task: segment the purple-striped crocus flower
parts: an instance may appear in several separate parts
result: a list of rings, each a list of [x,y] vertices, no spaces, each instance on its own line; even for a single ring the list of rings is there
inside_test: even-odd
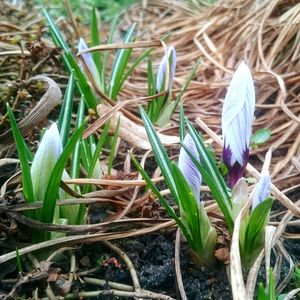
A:
[[[165,83],[166,75],[167,65],[168,59],[170,63],[169,67],[169,81],[167,89],[169,94],[171,92],[173,80],[174,78],[176,66],[176,53],[175,48],[172,46],[168,48],[167,56],[165,53],[164,55],[159,66],[159,67],[156,79],[156,88],[157,92],[162,92],[165,88]]]
[[[252,204],[252,211],[269,196],[270,196],[271,186],[271,181],[270,176],[268,171],[263,171],[261,175],[261,177],[255,187]]]
[[[100,84],[100,78],[96,65],[92,56],[91,53],[87,52],[88,53],[83,53],[81,54],[84,61],[89,70],[94,78],[96,83]],[[83,38],[80,38],[78,44],[78,52],[81,52],[89,48]]]
[[[179,157],[178,166],[194,194],[195,198],[197,201],[198,205],[200,205],[200,190],[202,179],[202,177],[198,169],[184,148],[185,147],[181,147]],[[200,158],[195,144],[190,134],[187,134],[184,139],[183,143],[193,156],[200,161]]]
[[[235,185],[238,179],[242,177],[249,158],[249,146],[255,107],[255,95],[254,86],[250,70],[243,60],[233,75],[224,102],[222,114],[222,131],[224,144],[223,145],[223,160],[229,171],[229,183],[232,188]]]

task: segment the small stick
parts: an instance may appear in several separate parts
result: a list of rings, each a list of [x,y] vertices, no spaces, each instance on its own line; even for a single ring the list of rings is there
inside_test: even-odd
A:
[[[180,263],[180,229],[178,228],[176,232],[175,251],[175,266],[176,278],[178,287],[180,294],[181,300],[187,300],[187,298],[184,287],[182,277]]]
[[[111,243],[107,241],[102,241],[102,242],[105,246],[109,248],[118,254],[124,261],[126,265],[129,270],[130,274],[131,275],[134,287],[136,293],[140,293],[141,289],[137,275],[135,268],[128,256],[127,256],[125,252],[124,252],[119,248]]]

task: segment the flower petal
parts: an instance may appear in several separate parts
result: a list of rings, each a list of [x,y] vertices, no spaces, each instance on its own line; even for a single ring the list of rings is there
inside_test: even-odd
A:
[[[202,179],[201,175],[198,169],[188,154],[183,147],[180,150],[178,165],[178,166],[186,180],[193,192],[198,203],[199,205],[200,203],[200,190]],[[194,156],[194,157],[200,161],[200,158],[195,144],[192,138],[189,134],[187,134],[184,139],[183,143],[190,151]]]
[[[96,82],[96,83],[100,84],[100,77],[95,63],[91,53],[82,53],[82,57],[89,70],[93,76]],[[88,49],[88,47],[83,38],[80,38],[78,44],[78,52],[84,51],[84,50]]]
[[[51,174],[56,163],[63,150],[63,148],[59,132],[56,123],[53,123],[50,128],[46,130],[36,153],[33,160],[31,168],[31,174],[33,186],[34,200],[37,201],[43,201],[47,187]]]
[[[165,88],[165,83],[164,83],[166,76],[167,62],[168,58],[170,63],[169,78],[168,91],[170,92],[172,88],[172,85],[175,73],[176,65],[176,53],[175,49],[172,45],[168,50],[168,53],[164,55],[159,66],[159,67],[156,79],[156,88],[157,92],[162,92]]]
[[[233,75],[224,102],[222,114],[222,130],[224,142],[224,149],[229,147],[231,151],[230,166],[233,166],[236,161],[242,166],[245,165],[245,155],[249,148],[250,138],[255,106],[255,96],[253,80],[249,69],[243,60]]]
[[[261,177],[255,187],[254,196],[253,194],[252,211],[253,211],[257,205],[258,205],[262,202],[270,195],[271,187],[271,181],[270,176],[268,171],[264,171],[261,175]]]

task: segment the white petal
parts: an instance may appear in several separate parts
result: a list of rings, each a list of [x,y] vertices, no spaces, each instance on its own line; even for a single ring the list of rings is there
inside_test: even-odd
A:
[[[200,190],[202,178],[200,173],[198,169],[195,165],[190,157],[183,147],[180,150],[178,165],[178,166],[182,173],[192,190],[198,203],[199,205],[200,203]],[[200,158],[195,144],[192,138],[189,134],[187,134],[183,142],[184,144],[190,151],[194,156],[194,157],[200,161]]]
[[[84,53],[83,52],[82,57],[85,63],[89,69],[94,78],[96,82],[96,83],[100,84],[100,79],[98,71],[96,65],[92,56],[91,53],[87,52],[89,53]],[[83,38],[80,38],[78,44],[78,52],[84,51],[84,50],[88,49],[88,47]]]
[[[156,79],[156,90],[159,92],[165,89],[162,85],[163,85],[166,74],[167,64],[167,59],[170,59],[171,56],[171,62],[169,74],[169,80],[168,91],[170,92],[172,87],[173,79],[175,75],[176,63],[176,53],[175,48],[171,46],[168,50],[167,55],[164,55],[159,66],[159,67]]]
[[[264,171],[261,175],[261,177],[255,187],[255,189],[253,197],[252,209],[253,211],[255,207],[262,202],[270,195],[271,187],[271,181],[270,176],[268,171]]]
[[[232,77],[224,102],[222,114],[222,130],[224,142],[224,147],[229,145],[232,152],[231,165],[232,165],[237,161],[240,165],[244,165],[243,158],[244,151],[249,148],[249,145],[251,132],[255,106],[255,96],[253,80],[249,69],[243,60]]]
[[[36,153],[33,160],[31,168],[31,174],[33,186],[34,200],[36,201],[40,201],[44,200],[46,190],[51,174],[56,163],[58,159],[62,152],[63,148],[59,132],[56,123],[53,123],[50,128],[46,130]]]

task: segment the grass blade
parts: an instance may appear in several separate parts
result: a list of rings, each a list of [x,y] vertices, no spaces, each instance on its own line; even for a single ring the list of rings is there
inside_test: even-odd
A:
[[[68,139],[70,130],[72,115],[73,108],[74,90],[74,70],[72,70],[64,96],[63,103],[58,120],[58,128],[60,133],[61,139],[63,145],[64,147]]]
[[[118,138],[120,125],[120,119],[119,117],[118,122],[115,131],[112,141],[110,155],[109,154],[108,171],[108,175],[111,175],[112,168],[112,164],[115,156],[115,150]]]
[[[178,195],[177,188],[172,175],[172,167],[166,152],[160,141],[158,136],[154,129],[154,128],[149,118],[143,108],[140,108],[141,117],[142,117],[151,147],[154,154],[157,162],[159,166],[169,188],[178,206],[179,204],[179,200]]]
[[[52,18],[45,8],[43,12],[47,20],[49,26],[49,30],[54,42],[58,47],[62,48],[64,52],[62,58],[70,74],[74,68],[75,77],[79,80],[75,83],[80,94],[84,94],[88,107],[91,108],[96,109],[97,101],[84,75],[80,69],[75,58],[66,42],[64,40],[58,28],[54,22]]]
[[[119,49],[116,56],[112,69],[110,78],[109,89],[109,97],[114,100],[115,100],[120,90],[123,76],[130,56],[132,51],[132,49]],[[129,29],[124,39],[123,43],[127,43],[133,40],[133,34],[136,24],[133,24]]]
[[[11,127],[19,157],[21,169],[22,171],[22,182],[24,198],[25,198],[26,202],[32,202],[34,201],[33,192],[32,180],[30,171],[30,167],[28,159],[28,156],[31,155],[29,150],[19,130],[15,119],[12,111],[8,103],[7,104],[7,109],[10,121]],[[30,214],[32,218],[32,214],[30,213]]]

